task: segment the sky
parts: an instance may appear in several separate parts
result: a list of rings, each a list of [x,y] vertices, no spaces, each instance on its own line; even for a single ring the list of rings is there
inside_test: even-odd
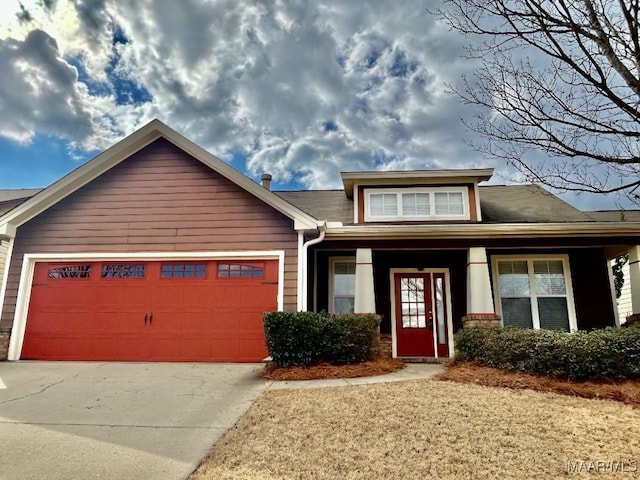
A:
[[[462,56],[466,39],[448,28],[426,10],[439,0],[306,1],[284,0],[135,0],[0,0],[0,188],[34,188],[48,185],[139,128],[156,118],[257,181],[263,172],[274,175],[273,189],[340,188],[340,171],[495,167],[494,184],[518,182],[518,175],[499,160],[483,158],[466,144],[474,140],[460,119],[472,117],[473,109],[448,92],[447,85],[458,85],[463,75],[473,73],[474,63]],[[564,199],[582,209],[620,208],[618,196],[563,195]]]

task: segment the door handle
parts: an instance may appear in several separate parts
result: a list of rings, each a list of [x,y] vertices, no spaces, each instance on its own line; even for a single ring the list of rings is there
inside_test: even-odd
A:
[[[148,315],[146,312],[145,315],[144,320],[146,326],[148,319]]]
[[[151,312],[149,319],[149,325],[151,325],[153,320],[153,312]]]

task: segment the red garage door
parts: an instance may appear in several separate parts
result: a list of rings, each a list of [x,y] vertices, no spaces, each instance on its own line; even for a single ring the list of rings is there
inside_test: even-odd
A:
[[[36,263],[21,359],[64,360],[251,362],[262,360],[267,354],[262,323],[262,312],[277,310],[278,261],[248,261],[216,260],[218,261],[112,262]]]

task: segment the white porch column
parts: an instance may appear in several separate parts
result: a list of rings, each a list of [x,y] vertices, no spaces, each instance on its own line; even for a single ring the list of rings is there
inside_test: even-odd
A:
[[[486,251],[485,247],[470,247],[468,251],[467,274],[467,314],[463,319],[463,326],[500,325],[500,317],[496,315],[493,301],[489,270]]]
[[[631,291],[631,304],[633,316],[640,314],[640,246],[635,246],[629,249],[629,260],[628,264],[629,268],[629,276]]]
[[[356,251],[356,265],[355,288],[354,313],[375,313],[375,304],[374,281],[372,259],[372,250],[369,248],[358,248]]]

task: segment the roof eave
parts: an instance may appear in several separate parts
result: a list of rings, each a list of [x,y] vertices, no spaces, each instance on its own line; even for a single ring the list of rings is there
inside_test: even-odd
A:
[[[326,234],[326,238],[369,238],[374,237],[382,239],[405,238],[429,238],[440,239],[463,238],[486,238],[507,237],[511,238],[562,237],[608,237],[623,236],[640,237],[640,222],[626,222],[622,225],[611,225],[612,222],[585,222],[563,223],[525,223],[484,224],[480,223],[468,224],[402,225],[366,225],[338,226],[334,224],[329,224]]]
[[[486,168],[484,169],[454,169],[432,170],[390,171],[353,171],[341,172],[341,176],[345,192],[348,197],[352,198],[354,184],[363,185],[389,184],[390,183],[396,184],[429,183],[436,183],[444,181],[448,183],[456,182],[463,183],[477,183],[488,180],[493,176],[494,168]]]

